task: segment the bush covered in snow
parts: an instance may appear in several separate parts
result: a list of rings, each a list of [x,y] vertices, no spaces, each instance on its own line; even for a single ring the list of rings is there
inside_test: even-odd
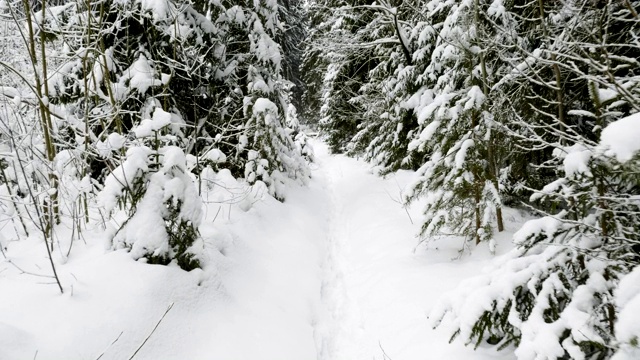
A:
[[[167,264],[174,259],[181,268],[190,270],[200,266],[196,247],[200,238],[198,229],[202,216],[202,203],[194,182],[187,167],[187,161],[183,150],[176,146],[164,145],[167,141],[162,134],[164,128],[169,127],[171,115],[156,107],[151,119],[145,119],[133,130],[138,137],[138,145],[130,146],[121,164],[107,176],[104,187],[98,196],[108,214],[119,207],[127,213],[127,218],[118,230],[113,239],[114,248],[128,248],[135,259],[146,258],[149,263]]]
[[[613,123],[603,130],[599,146],[574,145],[557,154],[565,175],[533,195],[532,200],[555,201],[562,210],[528,222],[513,236],[517,248],[500,259],[483,275],[461,284],[458,290],[444,298],[431,315],[436,327],[443,318],[451,317],[454,325],[453,337],[459,336],[477,346],[486,340],[501,347],[515,344],[517,359],[609,359],[618,348],[625,354],[637,353],[639,330],[623,316],[636,306],[637,288],[628,284],[637,277],[640,254],[637,245],[640,240],[640,148],[637,141],[625,141],[640,138],[640,116],[636,114]]]

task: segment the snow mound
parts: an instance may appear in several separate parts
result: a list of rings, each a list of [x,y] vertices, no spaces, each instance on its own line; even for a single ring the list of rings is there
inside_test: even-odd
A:
[[[619,162],[623,163],[631,160],[636,153],[640,151],[640,112],[614,122],[610,124],[602,131],[600,143],[601,150],[605,151],[605,154],[616,158]]]

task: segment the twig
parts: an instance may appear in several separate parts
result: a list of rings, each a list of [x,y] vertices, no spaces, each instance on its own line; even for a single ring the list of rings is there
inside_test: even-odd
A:
[[[4,243],[3,245],[0,241],[0,254],[4,255],[3,256],[3,258],[7,259],[7,258],[4,248]]]
[[[413,225],[414,223],[410,214],[406,206],[403,206],[404,209],[407,214],[407,216],[408,216],[411,223]]]
[[[153,334],[167,314],[172,308],[174,304],[175,303],[171,303],[166,310],[153,329],[150,333],[136,350],[133,354],[128,360],[132,360],[136,355],[142,348]]]
[[[19,270],[21,274],[24,274],[39,277],[50,278],[54,278],[54,276],[50,275],[39,274],[27,271],[24,270],[15,264],[12,260],[8,259],[7,258],[7,262],[13,266],[18,270]]]
[[[222,207],[221,205],[218,209],[218,210],[211,223],[213,224],[217,218],[221,210],[221,206]]]
[[[383,354],[383,360],[391,360],[391,357],[389,357],[383,348],[380,341],[379,342],[379,346]]]
[[[124,333],[122,332],[121,332],[114,341],[109,344],[105,350],[95,359],[98,360],[106,353],[108,349],[116,343],[122,335]]]
[[[406,204],[404,204],[399,200],[397,200],[393,197],[392,196],[386,189],[384,190],[392,201],[398,203],[405,211],[412,225],[414,224],[414,223],[410,214],[407,208]]]

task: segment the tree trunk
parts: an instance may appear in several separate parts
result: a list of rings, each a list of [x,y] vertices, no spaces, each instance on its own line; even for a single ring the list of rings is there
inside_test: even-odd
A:
[[[487,147],[488,159],[488,172],[489,178],[496,191],[499,192],[499,186],[498,181],[497,166],[495,156],[495,147],[492,129],[488,128],[490,132]],[[486,67],[486,63],[483,50],[481,50],[479,54],[480,66],[481,64],[482,77],[483,93],[485,97],[485,101],[488,101],[489,97],[488,79]],[[504,231],[504,225],[501,205],[496,205],[496,218],[498,231],[500,232]],[[474,14],[476,26],[476,31],[478,34],[479,24],[479,0],[475,0],[475,14]]]

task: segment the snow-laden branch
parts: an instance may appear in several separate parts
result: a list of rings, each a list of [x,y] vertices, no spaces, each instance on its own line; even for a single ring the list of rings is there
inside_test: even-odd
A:
[[[396,7],[392,7],[374,4],[371,5],[345,6],[338,9],[344,11],[360,9],[372,10],[385,12],[389,16],[391,16],[393,21],[394,27],[398,40],[392,43],[401,45],[402,49],[407,65],[413,65],[412,56],[412,51],[410,50],[408,38],[406,33],[400,24],[405,22],[398,20],[398,12]]]

